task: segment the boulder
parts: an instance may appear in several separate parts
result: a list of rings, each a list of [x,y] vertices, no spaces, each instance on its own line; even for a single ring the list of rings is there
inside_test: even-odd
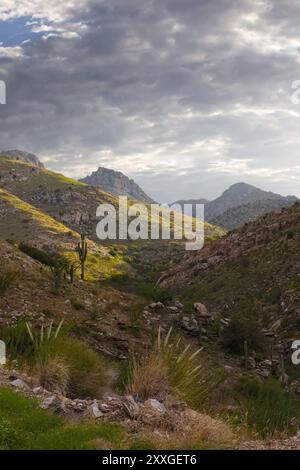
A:
[[[42,409],[49,410],[59,413],[65,413],[66,411],[65,406],[63,400],[58,397],[54,395],[51,396],[43,401],[40,406]]]
[[[204,318],[211,318],[212,315],[209,313],[205,305],[201,303],[195,303],[194,306],[195,311],[198,316]]]
[[[11,384],[12,386],[18,389],[23,391],[27,391],[31,389],[30,388],[23,380],[20,379],[16,379],[11,382]]]
[[[164,404],[155,399],[148,399],[144,404],[145,407],[152,411],[156,414],[165,414],[166,412],[166,408]]]
[[[98,419],[102,417],[103,416],[103,412],[99,409],[97,402],[94,402],[89,408],[89,414],[90,414],[92,418]]]

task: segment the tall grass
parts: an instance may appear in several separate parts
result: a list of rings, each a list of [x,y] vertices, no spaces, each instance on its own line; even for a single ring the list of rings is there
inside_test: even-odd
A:
[[[143,361],[139,362],[134,358],[129,369],[128,377],[127,392],[132,394],[142,399],[153,398],[163,400],[170,396],[174,396],[183,400],[191,407],[195,409],[202,409],[204,405],[208,403],[211,393],[218,383],[219,379],[208,367],[204,359],[201,355],[202,349],[194,350],[190,344],[184,345],[181,339],[177,340],[172,337],[172,329],[170,329],[164,340],[159,329],[156,343],[153,349]]]
[[[271,437],[282,434],[287,434],[295,432],[293,422],[295,417],[297,421],[300,417],[300,406],[298,402],[285,391],[275,379],[269,379],[265,382],[259,382],[257,379],[244,376],[238,382],[235,387],[236,399],[244,413],[246,427],[248,432],[256,434],[263,438]]]
[[[96,397],[100,396],[101,389],[107,382],[107,365],[103,358],[78,339],[63,335],[62,332],[63,321],[61,321],[55,330],[52,322],[46,329],[42,326],[40,330],[36,330],[29,324],[27,324],[28,333],[33,345],[33,355],[34,367],[42,386],[51,391],[56,391],[67,395],[73,398],[77,398]]]

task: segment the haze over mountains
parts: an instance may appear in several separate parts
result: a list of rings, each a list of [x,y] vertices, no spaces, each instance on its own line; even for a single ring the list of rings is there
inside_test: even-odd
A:
[[[251,185],[244,183],[236,183],[223,192],[221,196],[211,202],[204,199],[184,200],[177,201],[173,204],[178,204],[182,206],[185,204],[205,204],[205,220],[221,227],[228,229],[233,229],[238,227],[249,221],[258,217],[268,212],[281,209],[284,207],[289,207],[297,201],[297,197],[293,196],[283,196],[269,191],[265,191]]]
[[[241,226],[245,223],[269,212],[276,211],[294,204],[298,199],[294,196],[284,196],[269,191],[265,191],[254,186],[244,183],[236,183],[223,192],[221,196],[211,201],[204,198],[184,200],[180,200],[173,203],[182,206],[185,204],[205,204],[205,220],[209,223],[229,230],[237,228]],[[114,196],[127,196],[132,200],[150,203],[154,202],[133,179],[129,178],[121,172],[110,169],[99,167],[98,169],[79,181]],[[11,150],[7,151],[0,151],[0,158],[2,157],[30,164],[33,168],[44,169],[44,165],[40,161],[38,157],[32,154],[18,150]],[[193,208],[193,215],[195,216],[195,208]],[[85,192],[90,193],[91,189]]]

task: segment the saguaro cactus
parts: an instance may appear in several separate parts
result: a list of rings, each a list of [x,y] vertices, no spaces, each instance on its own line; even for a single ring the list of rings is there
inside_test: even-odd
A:
[[[81,236],[81,242],[78,243],[76,250],[78,254],[81,268],[81,279],[84,280],[85,278],[85,265],[87,257],[88,251],[88,245],[85,239],[85,234],[82,233]]]

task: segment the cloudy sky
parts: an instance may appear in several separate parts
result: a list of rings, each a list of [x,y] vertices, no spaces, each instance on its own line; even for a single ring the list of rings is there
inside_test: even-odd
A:
[[[0,145],[1,149],[16,148],[36,153],[48,167],[74,177],[83,176],[100,165],[119,170],[136,179],[151,196],[163,202],[192,197],[216,197],[230,184],[243,181],[284,194],[300,194],[300,106],[291,102],[292,82],[300,79],[300,0],[63,0],[0,0],[0,78],[7,84],[7,105],[0,105]]]

